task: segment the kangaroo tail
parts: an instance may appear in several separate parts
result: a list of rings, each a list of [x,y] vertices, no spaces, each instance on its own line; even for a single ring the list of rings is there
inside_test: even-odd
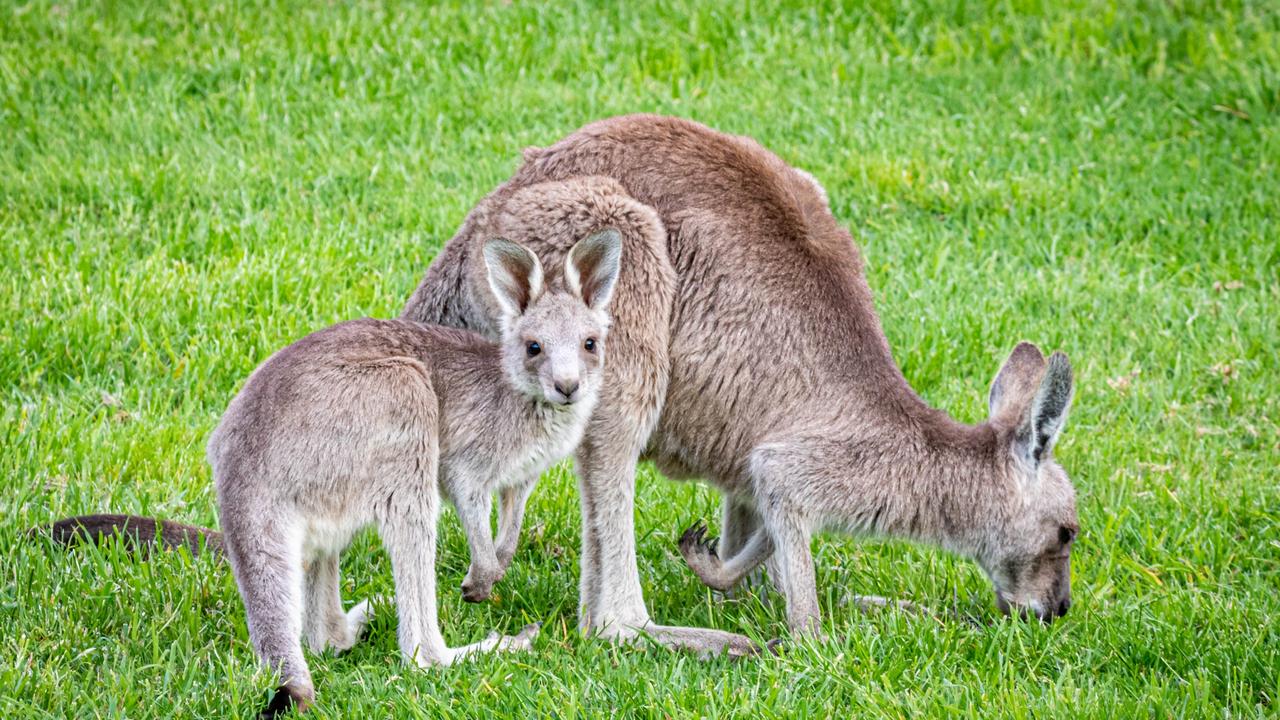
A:
[[[72,545],[84,542],[100,543],[103,538],[120,537],[132,548],[145,551],[154,546],[169,548],[186,547],[194,556],[204,551],[217,556],[223,556],[222,535],[218,531],[161,519],[118,514],[97,514],[72,517],[30,529],[26,533],[32,537],[48,537],[62,545]]]

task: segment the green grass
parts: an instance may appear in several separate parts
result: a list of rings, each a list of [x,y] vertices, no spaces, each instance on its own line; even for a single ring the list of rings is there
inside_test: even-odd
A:
[[[456,592],[468,560],[456,519],[446,515],[439,573],[446,638],[457,644],[537,619],[546,623],[534,654],[485,658],[444,672],[417,672],[398,663],[392,613],[378,614],[365,641],[346,656],[312,658],[320,696],[314,717],[725,716],[1243,717],[1280,714],[1280,401],[1280,8],[1273,2],[1006,2],[741,3],[723,6],[487,3],[475,8],[333,3],[0,3],[0,714],[9,718],[250,716],[273,682],[254,662],[232,577],[219,563],[172,552],[141,561],[114,547],[67,552],[21,538],[20,529],[72,513],[113,510],[216,523],[203,442],[242,379],[274,349],[340,318],[394,315],[469,208],[514,169],[522,146],[549,143],[591,119],[637,110],[683,115],[757,139],[825,183],[836,214],[861,242],[885,329],[908,378],[929,401],[970,422],[984,418],[985,390],[1003,355],[1022,337],[1069,353],[1077,369],[1078,399],[1057,454],[1077,482],[1083,531],[1074,559],[1075,605],[1068,619],[1048,627],[996,618],[985,581],[973,565],[921,547],[826,537],[815,543],[828,643],[794,646],[782,657],[738,664],[580,639],[575,629],[579,518],[571,472],[551,472],[535,496],[523,545],[494,603],[468,607]],[[641,468],[637,512],[642,580],[651,612],[662,622],[721,627],[768,638],[783,632],[780,600],[718,602],[683,568],[673,542],[684,525],[716,515],[717,495],[699,485],[670,483]],[[362,537],[343,560],[347,599],[392,591],[389,564],[372,537]],[[982,617],[984,626],[858,611],[841,603],[849,592],[886,594]]]

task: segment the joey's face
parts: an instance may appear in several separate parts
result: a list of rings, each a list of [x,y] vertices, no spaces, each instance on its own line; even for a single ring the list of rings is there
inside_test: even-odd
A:
[[[1031,615],[1047,622],[1065,615],[1071,604],[1070,575],[1070,554],[1079,530],[1074,489],[1065,472],[1058,464],[1049,459],[1035,468],[1014,468],[1014,475],[1035,474],[1031,478],[1020,477],[1015,480],[1020,489],[1016,494],[1010,520],[982,564],[993,583],[998,606],[1002,612]]]
[[[567,406],[580,402],[593,400],[598,395],[603,376],[604,350],[609,321],[606,312],[589,308],[575,295],[560,290],[546,293],[507,329],[503,338],[503,358],[509,375],[523,394],[537,401],[559,406]]]
[[[537,257],[522,245],[499,239],[486,242],[484,253],[490,288],[500,308],[502,365],[516,390],[533,401],[563,407],[596,400],[603,380],[604,344],[610,320],[607,310],[620,270],[622,239],[616,230],[606,229],[577,242],[564,257],[563,287],[544,288],[542,267]]]

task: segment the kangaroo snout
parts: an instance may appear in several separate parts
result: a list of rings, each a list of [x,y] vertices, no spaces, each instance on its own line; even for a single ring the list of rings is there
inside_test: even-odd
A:
[[[1055,609],[1055,617],[1062,617],[1066,615],[1071,606],[1071,601],[1069,597],[1061,599]]]
[[[1027,605],[1023,605],[1011,602],[1003,593],[997,590],[996,597],[996,604],[1001,613],[1007,615],[1017,615],[1025,620],[1033,617],[1047,624],[1066,615],[1072,604],[1069,595],[1047,605],[1042,605],[1039,601],[1034,601]]]
[[[561,396],[561,403],[566,404],[573,402],[574,397],[580,386],[580,382],[576,379],[572,380],[558,380],[553,383],[555,391]]]

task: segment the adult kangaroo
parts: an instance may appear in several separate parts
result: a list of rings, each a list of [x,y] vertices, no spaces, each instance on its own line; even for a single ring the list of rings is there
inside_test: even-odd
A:
[[[759,450],[785,443],[793,458],[803,453],[806,439],[820,444],[821,454],[804,465],[805,475],[821,474],[812,461],[860,453],[860,463],[833,464],[831,468],[893,466],[899,478],[919,469],[918,487],[931,487],[917,513],[950,537],[920,537],[948,545],[950,538],[1000,536],[1011,521],[1057,548],[1062,524],[1074,528],[1073,491],[1064,473],[1053,486],[1060,518],[1040,523],[1031,519],[1040,483],[1011,481],[1035,472],[984,474],[980,491],[947,483],[965,481],[919,461],[958,452],[988,453],[991,463],[1004,462],[1010,432],[989,424],[966,427],[922,402],[897,368],[876,314],[857,246],[831,214],[821,185],[748,138],[728,135],[684,119],[633,114],[592,123],[545,149],[530,149],[514,176],[481,201],[442,250],[402,312],[406,319],[473,329],[494,337],[498,331],[496,304],[488,294],[480,250],[488,237],[509,237],[531,248],[547,267],[559,267],[571,239],[606,223],[622,230],[627,261],[618,280],[610,361],[602,397],[576,455],[582,508],[580,628],[621,640],[643,632],[669,645],[707,651],[751,652],[755,646],[738,634],[653,624],[644,604],[636,560],[634,517],[635,464],[644,456],[672,478],[705,478],[725,493],[722,553],[735,556],[762,523],[755,503]],[[1062,605],[1062,598],[1032,598],[990,554],[974,553],[997,585],[1002,608],[1021,599],[1029,610]],[[875,531],[892,520],[899,536],[924,533],[910,518],[871,512],[860,529]],[[591,213],[563,209],[594,205],[557,195],[572,187],[607,210]],[[543,182],[582,179],[545,193]],[[788,466],[781,455],[767,471],[786,474]],[[1032,383],[1041,377],[1032,371],[1013,375]],[[964,498],[981,498],[990,504],[979,508]]]

